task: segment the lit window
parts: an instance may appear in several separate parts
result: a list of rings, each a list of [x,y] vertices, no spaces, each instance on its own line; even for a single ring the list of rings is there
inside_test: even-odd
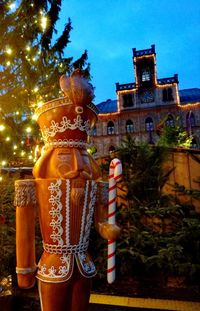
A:
[[[142,82],[149,81],[150,81],[150,73],[149,69],[144,69],[142,72]]]
[[[198,148],[196,139],[194,138],[193,137],[191,144],[191,146],[189,147],[196,149],[194,148]]]
[[[114,124],[112,121],[109,121],[107,127],[107,134],[109,135],[113,135],[115,133]]]
[[[97,134],[97,130],[95,126],[94,128],[92,128],[90,135],[92,136],[96,136]]]
[[[109,153],[111,153],[115,151],[115,147],[111,145],[109,148]]]
[[[154,127],[152,118],[150,117],[148,117],[145,121],[145,127],[146,131],[149,131],[147,132],[152,131],[153,131]]]
[[[134,128],[133,123],[131,120],[127,120],[126,125],[126,133],[133,133],[134,132]]]
[[[172,115],[168,115],[168,117],[165,123],[166,125],[166,126],[170,127],[174,127],[174,119]]]

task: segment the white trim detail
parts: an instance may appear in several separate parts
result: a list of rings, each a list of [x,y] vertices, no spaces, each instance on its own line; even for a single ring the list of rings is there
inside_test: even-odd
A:
[[[62,238],[63,230],[61,222],[62,224],[63,217],[61,213],[62,209],[62,205],[61,200],[62,192],[60,189],[60,187],[62,182],[60,179],[55,182],[54,184],[53,181],[48,188],[51,194],[49,199],[49,203],[51,203],[51,209],[49,212],[49,213],[52,217],[50,224],[53,230],[52,234],[50,236],[54,242],[58,241],[58,245],[62,246],[64,243]]]
[[[96,198],[97,185],[95,181],[92,181],[91,184],[90,200],[89,205],[89,212],[87,216],[85,228],[85,233],[83,239],[83,243],[89,243],[89,238],[90,230],[92,222],[94,210],[94,206]]]
[[[86,243],[80,243],[76,245],[62,245],[62,246],[45,243],[43,241],[43,247],[46,252],[52,254],[64,254],[62,255],[69,254],[74,254],[87,251],[88,247],[89,241]]]
[[[44,141],[45,145],[46,148],[51,147],[59,148],[60,147],[69,147],[82,148],[86,148],[90,145],[85,142],[86,141],[75,139],[76,140],[71,139],[67,140],[69,139],[65,139],[63,140],[59,139],[59,140],[48,141]]]
[[[90,122],[89,120],[83,121],[83,120],[80,115],[76,115],[78,116],[72,121],[75,123],[71,123],[71,120],[66,117],[68,116],[63,116],[61,121],[60,122],[56,122],[53,120],[51,121],[51,125],[49,128],[45,127],[42,130],[42,135],[45,141],[49,141],[48,140],[49,137],[53,137],[58,133],[62,133],[66,130],[74,130],[79,129],[80,131],[84,131],[88,133],[90,129]]]

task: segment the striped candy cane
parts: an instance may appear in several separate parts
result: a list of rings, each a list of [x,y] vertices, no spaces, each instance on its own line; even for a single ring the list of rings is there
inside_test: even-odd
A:
[[[108,213],[108,223],[111,224],[115,224],[116,222],[116,198],[117,194],[116,189],[116,183],[121,180],[122,174],[122,167],[121,162],[119,159],[115,158],[111,161],[109,169],[109,192]],[[107,280],[109,284],[113,283],[115,280],[115,260],[116,242],[111,240],[108,240],[108,251],[107,272]]]

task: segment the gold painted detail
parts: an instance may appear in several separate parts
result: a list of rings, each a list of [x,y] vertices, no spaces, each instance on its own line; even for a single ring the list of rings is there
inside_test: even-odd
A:
[[[56,108],[68,105],[72,105],[72,103],[70,99],[68,98],[70,97],[63,97],[61,98],[55,99],[48,102],[43,105],[42,106],[37,108],[35,112],[37,118],[37,120],[42,113],[43,115],[43,113]]]

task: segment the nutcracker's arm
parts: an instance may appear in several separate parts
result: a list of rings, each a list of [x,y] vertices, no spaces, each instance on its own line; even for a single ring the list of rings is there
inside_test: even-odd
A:
[[[18,286],[21,288],[30,288],[34,286],[35,282],[36,263],[35,262],[35,210],[36,202],[35,187],[35,183],[33,179],[27,179],[23,180],[17,180],[15,183],[15,198],[14,203],[16,207],[16,257],[17,265],[16,270],[17,274]]]
[[[106,182],[98,182],[97,184],[97,188],[96,207],[94,213],[94,221],[95,227],[98,232],[101,236],[103,238],[107,240],[111,240],[114,241],[119,237],[120,233],[120,229],[117,225],[113,224],[108,224],[108,183]]]

